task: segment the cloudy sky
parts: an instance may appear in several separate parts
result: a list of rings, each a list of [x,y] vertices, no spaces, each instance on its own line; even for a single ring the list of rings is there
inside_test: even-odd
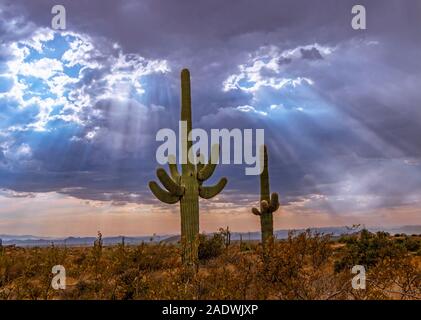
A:
[[[275,228],[350,225],[356,223],[377,226],[421,224],[421,1],[277,0],[195,0],[59,1],[67,10],[67,30],[51,30],[51,9],[58,1],[0,0],[0,233],[53,236],[94,235],[98,229],[106,235],[138,235],[179,232],[178,205],[163,205],[151,195],[146,184],[155,177],[156,132],[162,128],[176,128],[179,115],[179,72],[187,66],[192,74],[193,125],[208,130],[215,128],[265,129],[265,141],[269,148],[271,189],[279,193],[282,206],[275,216]],[[258,218],[251,213],[250,208],[259,204],[258,176],[245,176],[243,165],[219,165],[211,182],[225,175],[230,181],[222,194],[211,200],[201,200],[201,230],[211,232],[226,224],[236,231],[259,230]],[[367,30],[352,30],[351,10],[354,4],[364,4],[367,10]]]

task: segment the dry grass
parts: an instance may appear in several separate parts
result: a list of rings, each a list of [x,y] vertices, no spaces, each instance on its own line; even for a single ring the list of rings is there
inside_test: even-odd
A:
[[[234,243],[220,251],[217,256],[201,262],[198,273],[191,275],[184,270],[181,263],[179,246],[170,244],[144,244],[137,246],[126,246],[70,248],[4,248],[0,256],[0,299],[417,299],[421,299],[420,283],[421,258],[417,253],[403,250],[393,254],[385,254],[367,269],[367,290],[354,290],[351,286],[352,275],[348,264],[355,258],[355,248],[348,243],[339,245],[327,236],[315,235],[307,232],[276,243],[269,248],[270,252],[265,261],[262,257],[262,250],[258,244],[248,243]],[[67,289],[58,291],[51,288],[51,267],[58,264],[65,266],[67,277]],[[396,240],[391,239],[385,246],[395,244]],[[379,252],[385,248],[378,248]]]

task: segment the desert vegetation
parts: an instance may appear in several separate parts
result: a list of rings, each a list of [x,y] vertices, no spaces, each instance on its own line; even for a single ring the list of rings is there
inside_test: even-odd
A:
[[[226,229],[212,235],[200,235],[198,248],[199,266],[198,271],[193,273],[182,263],[180,243],[146,243],[130,247],[123,243],[115,246],[103,246],[100,235],[92,247],[51,247],[37,248],[3,247],[0,256],[0,299],[421,299],[421,236],[391,236],[385,233],[374,234],[364,230],[358,233],[337,239],[308,231],[300,234],[290,232],[288,239],[272,241],[263,254],[262,245],[257,242],[233,241],[228,245]],[[356,264],[365,265],[367,273],[367,286],[365,290],[354,290],[351,285],[351,267]],[[51,286],[51,267],[58,264],[66,267],[66,290],[54,290]]]

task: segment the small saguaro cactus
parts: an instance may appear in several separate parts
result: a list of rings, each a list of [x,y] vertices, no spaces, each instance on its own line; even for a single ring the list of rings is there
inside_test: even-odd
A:
[[[188,138],[189,134],[192,129],[191,109],[190,74],[187,69],[183,69],[181,73],[181,121],[186,122],[187,128],[187,135],[180,137],[182,148],[182,162],[181,166],[182,170],[180,176],[175,159],[175,155],[168,155],[170,175],[162,168],[158,168],[156,172],[158,178],[167,191],[163,189],[154,181],[149,182],[149,186],[153,194],[161,201],[168,204],[174,204],[180,201],[181,227],[182,260],[185,265],[196,265],[198,261],[199,227],[199,196],[205,199],[209,199],[220,193],[226,185],[227,180],[224,176],[216,185],[208,187],[203,186],[203,182],[211,177],[216,167],[216,161],[210,161],[204,165],[202,156],[198,154],[198,160],[196,164],[191,162],[191,158],[187,155],[192,152],[192,142]],[[212,148],[212,156],[219,150],[219,146],[215,145]]]
[[[260,199],[260,210],[254,207],[252,209],[253,214],[260,216],[261,228],[262,240],[262,244],[266,243],[273,238],[273,214],[279,207],[279,201],[277,192],[270,195],[269,177],[268,166],[268,161],[267,148],[268,147],[264,146],[264,167],[260,177],[261,192]]]

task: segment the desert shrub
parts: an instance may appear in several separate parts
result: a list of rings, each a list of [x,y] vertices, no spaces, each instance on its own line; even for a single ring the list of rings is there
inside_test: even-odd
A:
[[[338,240],[339,243],[347,243],[351,241],[355,238],[355,235],[349,234],[350,235],[344,234],[346,235],[341,235]]]
[[[96,268],[92,266],[93,260],[93,247],[66,248],[52,247],[36,248],[5,248],[4,253],[0,258],[0,299],[206,299],[414,299],[421,296],[420,272],[421,258],[406,250],[404,243],[383,234],[352,235],[344,244],[332,243],[331,237],[307,231],[301,234],[290,233],[287,239],[271,243],[268,261],[263,259],[261,244],[244,241],[242,246],[248,245],[246,251],[238,245],[231,245],[227,251],[218,233],[207,238],[203,235],[200,250],[202,262],[197,273],[188,272],[181,263],[179,245],[146,243],[136,246],[119,245],[103,247]],[[367,290],[353,290],[350,282],[353,275],[347,267],[355,260],[360,263],[370,261],[371,265],[367,269]],[[52,265],[61,264],[66,267],[66,290],[57,291],[50,288]],[[334,271],[334,261],[345,263],[342,269]]]
[[[205,261],[210,259],[215,258],[221,255],[225,246],[224,241],[224,236],[220,233],[216,233],[211,237],[207,237],[206,235],[202,234],[199,235],[199,241],[198,252],[199,260]]]
[[[251,251],[253,250],[253,246],[252,243],[248,242],[242,242],[244,241],[240,242],[240,251],[243,252]]]
[[[17,277],[16,273],[14,273],[13,266],[17,263],[14,256],[12,256],[4,254],[5,255],[0,256],[0,292],[2,288],[4,288],[10,283]]]
[[[383,232],[379,232],[375,234],[371,233],[366,230],[362,230],[360,235],[353,238],[346,242],[346,246],[341,252],[339,259],[335,261],[334,267],[337,274],[349,274],[349,270],[355,265],[365,265],[367,281],[366,290],[354,290],[348,286],[347,295],[348,298],[361,299],[412,299],[421,297],[421,282],[419,262],[407,252],[418,248],[416,240],[406,236],[397,238],[395,237],[391,238],[389,234]]]
[[[155,244],[147,244],[143,243],[140,245],[135,247],[128,256],[133,266],[140,270],[150,271],[154,271],[162,269],[170,268],[176,265],[179,259],[178,255],[179,251],[172,245],[167,245],[163,243]]]
[[[258,273],[263,279],[267,288],[273,287],[272,296],[281,299],[326,299],[339,294],[339,287],[342,283],[337,283],[331,268],[331,262],[332,252],[329,235],[323,235],[311,232],[309,230],[297,235],[290,232],[287,239],[279,242],[273,243],[269,257],[262,265],[262,271]]]
[[[403,240],[402,243],[406,250],[410,251],[411,252],[416,252],[421,249],[421,239],[417,239],[417,238],[412,236],[410,237],[406,236]]]
[[[365,229],[363,229],[359,235],[351,238],[346,241],[346,246],[342,258],[335,262],[335,271],[339,272],[345,269],[348,269],[355,265],[362,265],[366,267],[374,266],[381,261],[387,258],[391,258],[402,255],[406,249],[395,241],[392,240],[387,233],[381,232],[374,234]]]

